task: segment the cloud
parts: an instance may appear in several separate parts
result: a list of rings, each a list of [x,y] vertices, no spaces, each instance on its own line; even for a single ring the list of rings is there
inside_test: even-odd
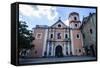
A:
[[[19,9],[20,13],[21,13],[26,16],[32,16],[36,17],[41,18],[44,16],[47,17],[48,20],[52,20],[56,18],[58,16],[58,12],[56,11],[56,7],[48,6],[42,6],[36,5],[38,6],[25,5],[19,5]]]
[[[19,10],[23,15],[28,16],[34,16],[39,17],[39,15],[37,11],[35,10],[34,9],[32,6],[26,5],[19,5]]]
[[[63,22],[68,26],[69,26],[69,20],[68,19]]]

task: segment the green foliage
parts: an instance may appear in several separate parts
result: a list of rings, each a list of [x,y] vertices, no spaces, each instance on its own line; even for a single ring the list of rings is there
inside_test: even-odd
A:
[[[35,46],[33,45],[31,45],[32,40],[36,39],[32,37],[32,31],[27,29],[28,27],[26,23],[26,22],[21,21],[18,23],[19,25],[18,31],[19,29],[18,36],[18,43],[19,47],[18,45],[19,49],[22,48],[20,49],[26,48],[24,49],[29,49]]]

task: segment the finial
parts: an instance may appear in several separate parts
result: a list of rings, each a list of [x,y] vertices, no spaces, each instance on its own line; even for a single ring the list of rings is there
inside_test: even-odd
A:
[[[59,17],[59,20],[61,20],[61,17]]]

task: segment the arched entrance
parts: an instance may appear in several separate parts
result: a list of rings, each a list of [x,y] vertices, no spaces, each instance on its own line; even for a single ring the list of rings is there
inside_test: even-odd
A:
[[[55,56],[60,57],[64,56],[63,55],[62,50],[62,48],[59,44],[55,49]]]

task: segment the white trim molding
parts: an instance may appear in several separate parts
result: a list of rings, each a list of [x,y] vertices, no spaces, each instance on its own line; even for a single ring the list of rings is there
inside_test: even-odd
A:
[[[72,30],[70,30],[71,34],[71,39],[72,51],[72,55],[76,54],[74,52],[74,48],[73,39],[73,35]]]
[[[46,51],[46,45],[47,41],[48,29],[46,29],[45,32],[44,38],[43,49],[42,56],[44,56],[44,52]]]

